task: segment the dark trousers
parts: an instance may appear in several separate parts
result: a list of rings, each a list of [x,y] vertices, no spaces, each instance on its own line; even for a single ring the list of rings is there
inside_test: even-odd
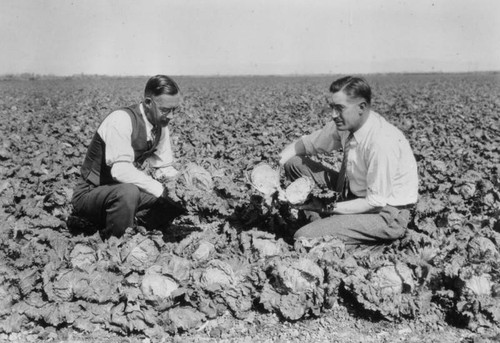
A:
[[[407,208],[401,208],[387,205],[378,213],[369,213],[345,215],[341,215],[337,214],[322,218],[318,215],[310,217],[313,221],[299,229],[295,234],[295,238],[303,237],[308,238],[327,236],[334,236],[344,241],[346,245],[356,246],[361,245],[377,245],[385,242],[389,242],[402,237],[406,233],[406,228],[410,219],[410,210]],[[310,177],[319,185],[327,186],[331,189],[335,187],[336,182],[338,175],[336,171],[329,169],[320,163],[316,162],[305,156],[295,156],[288,161],[285,165],[285,171],[287,176],[292,180],[302,176],[306,176]],[[354,199],[354,195],[350,194],[347,200]]]
[[[158,198],[150,194],[140,190],[136,185],[120,183],[105,185],[95,186],[82,180],[77,183],[74,192],[72,202],[76,215],[84,217],[102,227],[102,235],[106,238],[112,235],[118,237],[122,236],[126,229],[136,225],[136,217],[141,225],[143,225],[150,229],[157,228],[168,223],[181,213],[181,210],[172,205],[158,200]]]

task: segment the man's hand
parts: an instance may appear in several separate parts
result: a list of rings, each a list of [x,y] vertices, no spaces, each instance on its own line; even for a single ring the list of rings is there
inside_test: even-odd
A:
[[[158,198],[158,200],[165,204],[172,205],[178,208],[183,209],[182,204],[181,206],[182,201],[173,193],[175,192],[169,192],[168,188],[164,188],[162,195]]]
[[[156,179],[171,179],[176,177],[179,173],[179,171],[172,166],[168,166],[166,167],[158,168],[154,173],[155,180]]]
[[[304,210],[313,211],[322,214],[331,214],[333,210],[328,210],[324,205],[322,201],[314,197],[309,200],[304,203],[305,204],[295,206],[296,208]]]

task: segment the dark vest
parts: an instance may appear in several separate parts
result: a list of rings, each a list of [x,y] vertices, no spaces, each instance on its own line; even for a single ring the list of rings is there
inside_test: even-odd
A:
[[[107,166],[105,153],[106,145],[98,133],[96,132],[90,144],[81,169],[81,175],[86,181],[96,186],[116,183],[111,174],[111,167]],[[143,163],[145,159],[152,155],[156,150],[161,134],[161,126],[156,133],[154,142],[148,142],[147,139],[146,125],[139,108],[139,104],[128,107],[120,108],[129,115],[132,123],[132,130],[131,141],[134,152],[134,164],[137,168]],[[127,114],[123,113],[124,117]]]

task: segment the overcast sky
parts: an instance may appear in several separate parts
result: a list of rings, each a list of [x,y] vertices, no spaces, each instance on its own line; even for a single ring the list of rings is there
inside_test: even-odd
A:
[[[66,75],[78,74],[135,75],[167,74],[176,75],[291,74],[328,74],[386,72],[414,72],[500,70],[500,0],[250,0],[161,0],[149,1],[125,0],[0,0],[0,74],[23,73]]]

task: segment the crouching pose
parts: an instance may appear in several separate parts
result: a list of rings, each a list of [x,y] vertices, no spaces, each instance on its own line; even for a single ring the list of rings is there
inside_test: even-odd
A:
[[[75,188],[72,203],[77,215],[87,218],[102,226],[101,234],[105,237],[122,235],[128,227],[133,227],[136,223],[136,219],[142,220],[144,225],[161,225],[169,222],[182,211],[168,196],[162,184],[138,168],[146,163],[152,168],[157,168],[156,173],[174,177],[177,171],[172,166],[174,159],[171,146],[168,124],[174,117],[181,103],[180,91],[176,82],[167,76],[158,75],[149,79],[145,87],[144,97],[141,103],[118,109],[109,114],[101,123],[90,144],[81,169],[81,178]]]
[[[302,176],[309,176],[319,185],[328,187],[341,193],[342,201],[337,202],[334,208],[324,209],[319,201],[312,200],[301,207],[307,212],[314,211],[310,217],[313,221],[299,229],[295,234],[295,238],[304,237],[334,236],[343,240],[348,248],[361,245],[377,245],[395,240],[403,236],[410,218],[410,211],[418,199],[418,184],[417,165],[411,147],[402,132],[371,109],[371,88],[364,79],[356,77],[344,77],[333,82],[330,87],[329,104],[328,114],[331,120],[321,129],[300,138],[287,146],[281,154],[280,164],[284,165],[287,177],[294,180]],[[329,153],[343,149],[343,160],[339,171],[332,170],[307,156],[322,153]]]

